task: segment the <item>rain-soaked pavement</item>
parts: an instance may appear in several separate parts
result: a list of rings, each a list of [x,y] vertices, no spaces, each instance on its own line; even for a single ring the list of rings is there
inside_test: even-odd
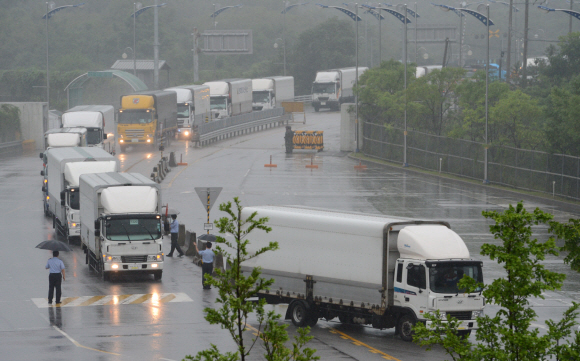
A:
[[[216,290],[202,291],[201,270],[187,258],[166,258],[162,282],[157,282],[148,276],[125,278],[104,282],[87,268],[83,252],[76,245],[73,252],[60,254],[67,268],[67,278],[63,285],[63,307],[46,307],[47,272],[43,269],[50,252],[33,248],[41,241],[53,238],[52,221],[42,214],[40,160],[34,155],[0,160],[0,244],[3,252],[0,279],[0,360],[179,360],[214,343],[224,350],[233,350],[229,335],[218,326],[211,326],[203,319],[203,308],[214,305]],[[354,171],[355,162],[339,150],[340,121],[338,112],[307,113],[307,124],[293,123],[293,130],[324,130],[325,151],[318,153],[299,151],[286,156],[283,146],[283,127],[226,140],[204,148],[188,148],[186,142],[174,142],[169,149],[189,165],[172,169],[163,183],[163,202],[180,211],[179,219],[189,230],[201,233],[207,215],[193,187],[224,187],[211,213],[212,220],[221,216],[217,205],[239,195],[244,205],[299,205],[418,218],[447,220],[466,242],[473,258],[484,260],[485,281],[503,276],[501,268],[478,254],[482,243],[495,241],[488,231],[489,222],[480,215],[483,210],[502,210],[522,199],[528,208],[537,207],[550,212],[560,221],[580,217],[580,207],[421,174],[399,168],[369,164],[366,171]],[[324,360],[440,360],[445,358],[440,350],[428,352],[413,344],[403,342],[390,330],[377,330],[367,327],[320,321],[312,330],[313,340],[310,344]],[[545,319],[557,319],[572,300],[580,300],[580,277],[564,265],[560,257],[552,257],[545,262],[550,269],[566,273],[567,277],[562,291],[546,293],[546,300],[532,300],[540,317],[535,327],[542,327]],[[127,153],[119,155],[123,171],[138,172],[148,176],[159,157],[158,152],[129,148]],[[265,168],[271,154],[277,168]],[[306,169],[312,158],[318,169]],[[538,237],[546,237],[546,229],[538,229]],[[356,242],[353,242],[353,261],[356,261]],[[169,241],[166,237],[165,252],[169,252]]]

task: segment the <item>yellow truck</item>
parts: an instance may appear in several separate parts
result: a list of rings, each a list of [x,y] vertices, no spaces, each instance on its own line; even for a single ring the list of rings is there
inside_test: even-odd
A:
[[[149,145],[155,149],[160,145],[164,143],[168,145],[170,141],[174,138],[177,130],[177,102],[176,93],[172,91],[147,91],[121,96],[121,107],[118,113],[117,122],[117,129],[119,140],[119,144],[121,152],[125,152],[127,146],[132,145]]]

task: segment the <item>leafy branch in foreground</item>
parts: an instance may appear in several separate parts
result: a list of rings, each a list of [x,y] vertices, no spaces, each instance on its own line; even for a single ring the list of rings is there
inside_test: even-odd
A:
[[[216,240],[216,251],[224,256],[225,269],[216,269],[215,276],[206,276],[206,283],[218,289],[216,303],[221,304],[221,308],[204,308],[205,318],[210,324],[218,324],[229,332],[237,348],[236,352],[221,353],[216,345],[212,344],[210,349],[198,352],[196,356],[186,356],[187,360],[204,361],[245,361],[258,340],[262,341],[265,351],[264,358],[269,361],[304,361],[317,360],[318,357],[313,356],[316,351],[304,346],[313,338],[308,335],[310,329],[300,329],[290,350],[285,344],[289,339],[286,329],[287,325],[278,323],[280,316],[273,311],[265,312],[266,301],[262,299],[255,301],[251,300],[258,292],[268,290],[275,280],[262,278],[260,266],[253,268],[244,275],[242,268],[242,263],[269,251],[278,250],[278,242],[272,242],[252,253],[247,250],[250,242],[246,237],[254,230],[261,230],[269,233],[272,229],[266,225],[268,217],[258,218],[257,211],[242,219],[242,208],[239,199],[234,197],[235,206],[230,202],[221,204],[219,209],[229,215],[216,221],[217,228],[221,234],[233,236],[233,242],[219,235]],[[247,343],[246,335],[248,319],[252,314],[256,314],[258,336]]]

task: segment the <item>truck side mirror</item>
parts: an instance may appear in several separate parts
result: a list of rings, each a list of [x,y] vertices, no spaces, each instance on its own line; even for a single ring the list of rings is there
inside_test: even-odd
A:
[[[42,186],[42,192],[46,192],[46,187],[44,186]]]
[[[43,159],[43,155],[42,151],[39,155],[39,158],[42,159]]]
[[[99,219],[98,219],[94,221],[94,226],[95,230],[100,230],[101,223]]]
[[[94,235],[97,237],[101,236],[100,235],[100,229],[95,229],[94,231]]]
[[[40,173],[41,177],[42,176],[46,175],[44,174],[44,170],[41,170]]]
[[[64,201],[66,196],[65,195],[65,191],[61,191],[60,194],[60,198],[61,202]]]
[[[106,140],[107,139],[107,135],[105,132],[103,135],[103,139]]]

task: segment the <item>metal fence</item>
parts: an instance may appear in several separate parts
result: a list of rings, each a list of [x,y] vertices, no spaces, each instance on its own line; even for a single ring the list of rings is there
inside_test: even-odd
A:
[[[490,146],[488,153],[488,180],[492,183],[520,189],[551,194],[580,201],[580,157],[501,146]],[[407,137],[407,164],[418,168],[441,172],[484,181],[484,162],[485,144],[408,130]],[[404,131],[399,128],[386,128],[385,125],[363,122],[363,153],[369,156],[402,164],[404,149]]]

